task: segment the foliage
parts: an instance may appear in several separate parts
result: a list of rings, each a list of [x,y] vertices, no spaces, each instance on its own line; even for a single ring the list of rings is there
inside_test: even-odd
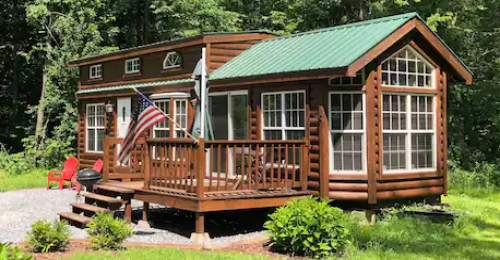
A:
[[[32,188],[45,187],[46,185],[46,181],[48,170],[44,169],[34,169],[29,171],[22,174],[12,174],[8,173],[3,170],[0,170],[0,192],[15,190]],[[51,186],[57,185],[57,183],[51,183]]]
[[[31,230],[27,232],[27,242],[29,247],[35,252],[42,252],[44,253],[52,251],[60,251],[64,249],[67,245],[71,234],[68,226],[65,222],[61,221],[56,221],[54,222],[38,220],[32,225]]]
[[[472,170],[469,171],[459,167],[452,160],[449,166],[449,174],[448,183],[451,189],[467,194],[474,194],[478,192],[484,193],[488,193],[492,192],[496,190],[500,187],[500,166],[496,164],[484,163],[476,163]]]
[[[126,239],[132,235],[132,230],[126,221],[118,218],[114,218],[112,214],[104,212],[102,212],[95,215],[92,222],[88,224],[88,228],[87,233],[91,240],[92,246],[97,249],[103,249],[107,250],[120,249],[123,243]]]
[[[277,209],[276,212],[270,215],[270,220],[263,225],[271,232],[271,246],[284,252],[296,255],[303,255],[318,258],[322,258],[342,251],[350,242],[348,238],[349,232],[344,226],[345,218],[344,213],[340,209],[329,206],[329,200],[320,200],[314,197],[308,197],[306,198],[293,200],[284,207]]]
[[[23,253],[21,249],[17,247],[15,247],[8,243],[0,243],[0,260],[28,260],[32,259],[32,256]]]

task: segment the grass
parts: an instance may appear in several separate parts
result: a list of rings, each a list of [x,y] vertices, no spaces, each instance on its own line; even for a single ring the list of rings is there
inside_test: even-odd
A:
[[[206,260],[268,260],[269,258],[264,256],[238,253],[226,253],[205,251],[185,250],[170,248],[150,248],[142,249],[135,248],[116,253],[112,252],[97,252],[90,254],[86,253],[76,254],[66,259],[75,260],[109,260],[113,259],[130,260],[140,259],[157,260],[197,260],[201,259]]]
[[[23,189],[43,187],[47,186],[46,185],[46,180],[48,171],[43,169],[36,169],[24,174],[18,175],[10,174],[0,169],[0,192],[10,191],[14,190]],[[55,183],[50,186],[58,185]]]

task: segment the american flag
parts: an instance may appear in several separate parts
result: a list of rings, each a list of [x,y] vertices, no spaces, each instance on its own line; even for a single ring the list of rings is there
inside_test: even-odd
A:
[[[143,95],[139,92],[136,92],[139,98],[139,102],[136,107],[134,114],[132,116],[130,124],[126,135],[122,143],[120,152],[118,156],[118,159],[121,164],[127,165],[132,151],[137,140],[140,137],[147,131],[151,128],[158,123],[163,121],[167,119],[167,116],[159,109],[148,99]]]

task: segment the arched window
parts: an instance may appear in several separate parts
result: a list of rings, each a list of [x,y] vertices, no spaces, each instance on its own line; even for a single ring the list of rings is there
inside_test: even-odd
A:
[[[433,82],[435,68],[416,51],[411,46],[406,46],[395,54],[382,63],[382,85],[386,86],[403,87],[430,88],[435,87]]]
[[[163,69],[167,69],[180,67],[181,63],[181,59],[179,54],[176,52],[168,52],[166,56],[163,63]]]

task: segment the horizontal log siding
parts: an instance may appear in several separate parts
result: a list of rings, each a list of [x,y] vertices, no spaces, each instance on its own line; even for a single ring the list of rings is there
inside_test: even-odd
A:
[[[209,53],[210,59],[209,66],[210,72],[217,69],[252,46],[259,41],[253,40],[247,41],[234,42],[218,43],[211,43],[210,46],[210,55]]]

